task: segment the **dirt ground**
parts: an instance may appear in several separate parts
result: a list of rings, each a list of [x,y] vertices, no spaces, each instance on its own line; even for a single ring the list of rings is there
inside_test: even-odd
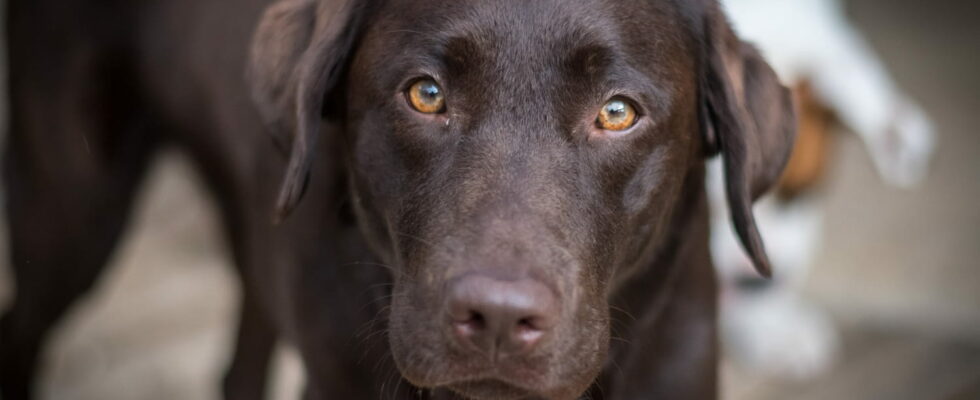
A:
[[[980,29],[974,18],[980,8],[967,1],[851,0],[848,6],[855,20],[881,54],[902,86],[922,103],[937,122],[942,138],[930,179],[918,190],[902,191],[884,186],[873,172],[869,159],[855,137],[842,136],[827,191],[829,210],[825,248],[810,285],[810,293],[845,325],[844,355],[836,368],[811,382],[792,382],[767,379],[725,362],[723,369],[724,398],[736,400],[777,399],[856,399],[963,400],[980,398],[980,156],[980,73]],[[161,156],[145,187],[125,240],[97,289],[61,324],[45,355],[40,391],[44,399],[218,399],[218,383],[230,348],[232,320],[238,294],[224,245],[218,233],[213,205],[202,194],[201,183],[180,154],[170,153]],[[295,399],[301,384],[301,366],[287,350],[277,360],[273,398]],[[0,309],[8,302],[13,290],[4,262],[0,261]],[[6,251],[0,244],[0,259],[6,261]]]

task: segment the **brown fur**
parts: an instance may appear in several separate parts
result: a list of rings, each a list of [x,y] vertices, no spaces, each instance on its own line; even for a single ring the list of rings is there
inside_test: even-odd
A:
[[[768,274],[769,264],[751,214],[751,203],[775,182],[791,149],[794,125],[789,96],[757,52],[737,38],[714,1],[653,0],[631,4],[606,0],[533,1],[153,0],[96,6],[82,1],[8,1],[13,125],[5,164],[17,298],[0,323],[0,389],[5,399],[28,398],[40,346],[50,327],[95,280],[118,236],[134,188],[158,144],[172,142],[191,153],[221,204],[244,292],[237,348],[224,385],[227,399],[260,398],[269,355],[277,339],[296,344],[307,367],[308,399],[373,398],[574,399],[586,392],[593,398],[715,399],[716,395],[716,289],[707,247],[707,220],[703,180],[705,155],[717,153],[725,160],[728,196],[736,228],[761,273]],[[559,303],[555,325],[532,352],[492,362],[467,352],[446,337],[445,292],[453,280],[471,272],[503,279],[531,279],[550,289]],[[642,115],[627,135],[612,138],[594,127],[595,114],[612,94],[630,98]],[[400,93],[418,77],[433,77],[446,92],[447,114],[423,115],[412,111]],[[99,139],[90,153],[75,144],[79,136]]]
[[[833,130],[837,125],[836,120],[832,112],[815,97],[813,90],[807,82],[801,82],[795,86],[793,91],[798,109],[799,121],[798,135],[791,157],[775,190],[781,200],[789,200],[809,192],[820,184],[825,176],[833,143]]]

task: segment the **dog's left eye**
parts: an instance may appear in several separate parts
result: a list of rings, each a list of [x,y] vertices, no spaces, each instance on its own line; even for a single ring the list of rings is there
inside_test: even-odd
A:
[[[598,128],[609,131],[623,131],[632,127],[635,123],[637,119],[637,113],[634,107],[627,100],[619,98],[613,98],[603,105],[596,120],[596,124]]]
[[[425,79],[420,79],[409,87],[406,93],[406,97],[410,105],[417,111],[427,114],[433,114],[445,112],[445,98],[441,87],[433,79],[427,78]]]

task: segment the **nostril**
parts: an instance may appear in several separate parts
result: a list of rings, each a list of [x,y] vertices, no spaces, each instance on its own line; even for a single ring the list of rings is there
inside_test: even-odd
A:
[[[534,280],[502,280],[480,275],[467,275],[452,282],[447,293],[447,311],[450,317],[450,326],[453,338],[458,344],[490,354],[505,353],[511,355],[525,353],[540,342],[557,321],[557,301],[549,288]]]
[[[454,325],[458,333],[467,336],[475,334],[486,329],[487,322],[483,314],[477,311],[469,311],[464,318],[455,320]]]
[[[486,321],[483,315],[479,312],[475,311],[470,311],[470,317],[467,321],[467,323],[473,326],[478,329],[483,329],[486,325]]]
[[[544,334],[545,330],[540,322],[540,319],[536,318],[522,318],[517,323],[514,334],[515,342],[520,345],[527,346],[532,345],[538,341]]]
[[[516,328],[520,331],[545,331],[549,329],[551,324],[548,318],[543,317],[539,316],[529,316],[531,317],[520,318],[516,323]]]

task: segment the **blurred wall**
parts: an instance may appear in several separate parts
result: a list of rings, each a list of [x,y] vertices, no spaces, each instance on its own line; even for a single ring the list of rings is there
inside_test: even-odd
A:
[[[938,151],[929,178],[921,187],[908,192],[883,186],[856,139],[848,136],[840,147],[830,187],[826,250],[814,270],[813,292],[845,318],[873,321],[888,326],[943,332],[975,339],[980,337],[980,159],[980,28],[976,22],[980,12],[980,3],[974,1],[850,0],[847,5],[853,19],[888,66],[897,82],[926,108],[935,121],[940,135]]]

